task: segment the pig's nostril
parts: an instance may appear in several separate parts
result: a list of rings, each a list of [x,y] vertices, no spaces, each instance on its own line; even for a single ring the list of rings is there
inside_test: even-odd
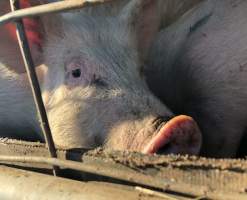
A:
[[[160,116],[156,118],[155,118],[152,123],[157,131],[159,131],[160,128],[167,122],[174,117],[170,116]]]
[[[169,152],[172,147],[172,143],[168,142],[170,143],[167,143],[167,144],[163,146],[159,149],[158,150],[156,153],[157,154],[167,154],[167,152]]]
[[[158,130],[158,134],[154,136],[148,144],[144,148],[142,152],[145,153],[153,153],[166,154],[170,153],[179,154],[198,154],[201,146],[201,133],[196,123],[192,118],[187,116],[182,115],[173,118],[165,123],[161,123]]]

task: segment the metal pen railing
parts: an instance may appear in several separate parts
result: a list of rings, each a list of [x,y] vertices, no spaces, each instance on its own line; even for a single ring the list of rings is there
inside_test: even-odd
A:
[[[20,9],[20,0],[9,0],[12,12],[0,17],[0,25],[2,25],[11,22],[16,22],[16,29],[19,46],[21,51],[25,66],[32,92],[38,115],[40,121],[40,125],[51,157],[53,158],[57,158],[56,150],[48,120],[47,114],[45,108],[42,98],[41,91],[37,76],[35,70],[35,66],[32,57],[26,34],[25,33],[25,29],[23,23],[22,18],[27,17],[31,17],[38,16],[50,13],[64,12],[69,10],[81,8],[107,2],[114,1],[112,0],[70,0],[53,3],[46,4],[38,6],[22,9]],[[55,177],[58,173],[59,168],[55,165],[53,165],[53,173]]]

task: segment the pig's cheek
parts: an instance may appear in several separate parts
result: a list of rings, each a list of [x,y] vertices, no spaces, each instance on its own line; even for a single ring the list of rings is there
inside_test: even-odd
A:
[[[45,105],[47,105],[50,97],[50,95],[48,91],[43,91],[42,94],[43,101]]]
[[[74,87],[79,84],[79,83],[78,79],[74,79],[71,74],[71,72],[66,72],[65,78],[65,82],[68,87],[69,85],[69,89],[70,87]]]

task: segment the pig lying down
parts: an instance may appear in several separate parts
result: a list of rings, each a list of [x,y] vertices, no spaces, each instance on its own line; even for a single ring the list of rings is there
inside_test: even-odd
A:
[[[201,155],[221,157],[235,156],[241,140],[243,138],[247,123],[247,28],[246,24],[247,14],[247,2],[243,0],[236,1],[226,0],[209,0],[202,3],[198,6],[187,13],[177,21],[166,29],[160,32],[158,37],[153,46],[144,71],[147,75],[147,82],[153,92],[176,114],[182,113],[192,116],[198,124],[202,133],[203,140],[201,152]]]
[[[131,0],[126,2],[116,15],[105,15],[102,11],[92,12],[83,11],[42,17],[35,31],[42,35],[40,44],[33,43],[34,58],[37,63],[43,63],[41,72],[44,76],[42,83],[42,93],[55,144],[63,148],[91,148],[101,145],[114,149],[139,151],[146,153],[178,153],[199,154],[202,145],[202,154],[210,156],[234,156],[241,136],[240,130],[245,122],[244,116],[240,117],[240,112],[245,113],[243,104],[244,100],[244,80],[240,79],[234,82],[236,74],[224,76],[224,84],[229,81],[229,85],[217,85],[219,81],[211,85],[211,76],[216,75],[215,68],[221,73],[225,74],[228,68],[218,68],[224,66],[224,62],[233,63],[230,58],[224,58],[224,48],[218,45],[215,53],[223,56],[216,67],[210,55],[211,51],[204,52],[210,42],[198,36],[200,29],[206,26],[215,33],[219,33],[227,30],[215,29],[220,22],[218,14],[227,22],[228,17],[220,7],[228,7],[229,1],[219,1],[219,9],[214,9],[215,2],[211,1],[201,4],[187,13],[183,17],[160,33],[158,39],[156,38],[160,25],[160,1],[142,0]],[[33,132],[40,133],[39,125],[25,73],[19,74],[13,71],[13,65],[9,64],[5,55],[0,53],[0,103],[1,107],[0,124],[0,132],[2,137],[16,137],[24,139],[43,139],[42,135],[33,135]],[[166,104],[162,104],[149,90],[144,78],[146,77],[150,87]],[[13,47],[6,44],[0,47],[1,52],[9,51],[13,56]],[[242,63],[244,50],[240,48],[236,59]],[[233,102],[238,103],[238,118],[234,116]],[[195,121],[190,117],[183,115],[176,116],[175,114],[188,114],[194,117],[202,130],[202,135]],[[193,68],[192,62],[199,62],[203,68]],[[1,27],[0,34],[9,39],[5,29]],[[202,88],[208,96],[195,93]],[[226,99],[224,95],[236,92],[230,99]],[[201,47],[204,54],[199,55],[200,50],[192,50]],[[152,43],[156,40],[149,55],[148,51]],[[232,33],[231,27],[229,23],[227,32]],[[180,66],[186,62],[186,71]],[[146,67],[143,68],[143,60],[147,60]],[[172,43],[174,36],[178,41]],[[194,79],[198,80],[195,86]],[[209,61],[204,57],[209,56]],[[243,30],[242,26],[237,30]],[[239,76],[244,77],[242,72]]]
[[[100,12],[88,14],[86,11],[41,17],[39,28],[42,32],[40,53],[38,57],[47,68],[42,85],[42,94],[53,136],[56,145],[63,148],[90,148],[102,145],[112,149],[140,151],[146,153],[181,153],[198,154],[201,146],[201,134],[195,121],[190,117],[181,115],[177,117],[150,92],[141,73],[141,57],[144,58],[150,45],[158,30],[159,22],[157,13],[158,7],[158,2],[138,0],[131,0],[124,6],[116,16],[106,16]],[[0,103],[1,107],[0,124],[2,136],[15,137],[27,139],[43,138],[40,134],[35,136],[30,133],[34,132],[40,133],[39,124],[36,118],[36,114],[30,91],[27,83],[25,74],[16,74],[6,60],[2,59],[0,78]]]

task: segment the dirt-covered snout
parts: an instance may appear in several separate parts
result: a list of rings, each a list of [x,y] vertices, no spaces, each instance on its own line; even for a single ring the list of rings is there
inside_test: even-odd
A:
[[[134,151],[151,154],[155,153],[158,154],[167,154],[171,153],[176,154],[183,154],[198,155],[200,151],[202,140],[200,131],[195,121],[190,117],[183,115],[173,117],[170,115],[166,114],[166,116],[147,116],[143,119],[131,120],[127,120],[118,124],[117,122],[108,136],[106,147],[119,150],[127,150]]]

